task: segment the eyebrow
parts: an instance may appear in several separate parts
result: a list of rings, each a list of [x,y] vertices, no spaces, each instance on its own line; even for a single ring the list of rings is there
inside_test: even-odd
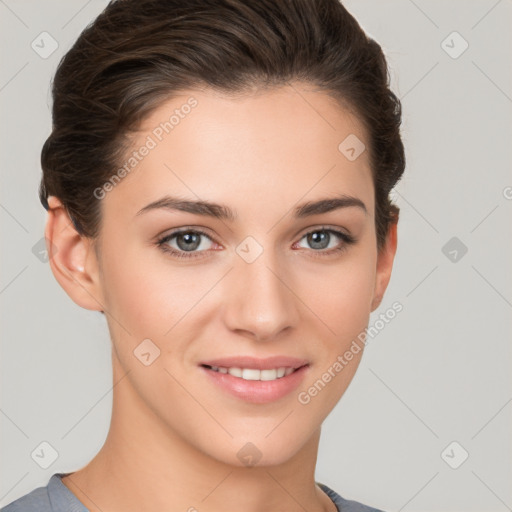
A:
[[[181,198],[167,195],[145,206],[137,212],[136,216],[140,215],[149,211],[160,209],[176,210],[194,214],[208,216],[232,222],[237,219],[237,215],[236,211],[227,206],[207,201],[199,200],[188,200]],[[294,216],[299,219],[319,214],[326,213],[343,208],[354,207],[362,209],[366,215],[368,212],[364,203],[358,198],[346,195],[341,195],[331,198],[327,198],[315,201],[310,201],[297,206],[294,210]]]

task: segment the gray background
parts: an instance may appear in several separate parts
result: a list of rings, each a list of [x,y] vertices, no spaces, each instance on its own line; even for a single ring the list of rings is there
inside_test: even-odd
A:
[[[372,316],[370,324],[397,299],[405,309],[370,342],[350,388],[324,424],[316,478],[345,496],[391,511],[512,511],[511,273],[512,147],[511,1],[381,0],[348,0],[344,3],[370,35],[383,46],[391,68],[392,86],[404,103],[403,136],[407,153],[407,169],[393,196],[401,209],[398,250],[391,282],[381,307]],[[109,338],[104,317],[74,305],[55,280],[47,262],[41,262],[32,249],[42,238],[46,214],[37,197],[40,149],[51,128],[49,83],[59,60],[86,25],[105,7],[106,0],[41,1],[0,0],[2,59],[0,74],[2,187],[0,196],[1,260],[0,294],[2,325],[1,468],[0,507],[46,482],[55,471],[74,471],[92,459],[104,442],[110,421],[112,383]],[[59,457],[46,469],[41,468],[30,455],[44,440],[54,447]],[[59,43],[56,52],[43,59],[30,45],[45,30]],[[457,59],[449,55],[462,49],[462,40],[450,34],[456,30],[470,45]],[[470,455],[456,470],[448,465],[460,464],[464,449]],[[448,252],[456,247],[456,261]],[[468,248],[462,258],[461,243]]]

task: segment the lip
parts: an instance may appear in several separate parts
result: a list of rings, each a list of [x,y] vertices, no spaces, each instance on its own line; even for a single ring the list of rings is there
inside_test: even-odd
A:
[[[250,357],[240,357],[211,360],[200,364],[199,368],[213,384],[217,385],[220,389],[237,398],[255,404],[263,404],[279,400],[294,391],[301,383],[310,369],[309,363],[298,359],[278,356],[261,360]],[[271,381],[252,381],[215,371],[202,365],[262,369],[270,369],[284,366],[296,368],[291,374]]]
[[[272,369],[282,367],[290,367],[297,369],[305,365],[309,364],[309,361],[302,359],[286,356],[274,356],[266,358],[258,358],[250,356],[234,356],[203,361],[198,364],[203,365],[222,367],[233,367],[264,370],[265,369]]]

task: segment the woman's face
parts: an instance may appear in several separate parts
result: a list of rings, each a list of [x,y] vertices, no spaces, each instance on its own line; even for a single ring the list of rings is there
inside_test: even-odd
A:
[[[251,457],[261,464],[277,464],[291,458],[312,436],[349,386],[364,350],[355,351],[354,345],[387,286],[395,247],[391,247],[378,258],[374,222],[374,190],[369,165],[366,135],[358,121],[326,95],[297,84],[236,99],[207,90],[187,92],[161,105],[144,123],[135,140],[120,178],[100,191],[103,218],[98,280],[91,280],[89,291],[103,306],[92,300],[90,309],[103,309],[108,321],[114,349],[114,364],[128,375],[122,380],[134,402],[130,405],[203,452],[220,461],[241,466]],[[299,371],[277,378],[283,372],[243,372],[243,377],[202,367],[205,362],[241,356],[260,360],[280,356],[296,360],[270,362],[271,368],[307,365]],[[233,215],[221,216],[222,208],[172,208],[171,197],[183,201],[216,203]],[[351,198],[336,208],[307,208],[320,200]],[[230,367],[258,367],[258,361],[233,362],[220,363]],[[352,360],[342,358],[352,348]]]

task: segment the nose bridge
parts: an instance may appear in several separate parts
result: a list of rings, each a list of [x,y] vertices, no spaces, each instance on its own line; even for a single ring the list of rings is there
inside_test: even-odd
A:
[[[229,304],[227,314],[227,321],[231,329],[248,331],[259,339],[271,338],[278,335],[281,330],[296,324],[298,318],[298,314],[296,302],[287,282],[289,279],[283,265],[279,261],[272,249],[266,246],[254,260],[246,256],[253,251],[253,256],[255,248],[249,240],[247,246],[242,242],[238,248],[233,271],[230,276],[231,288],[229,292]]]

